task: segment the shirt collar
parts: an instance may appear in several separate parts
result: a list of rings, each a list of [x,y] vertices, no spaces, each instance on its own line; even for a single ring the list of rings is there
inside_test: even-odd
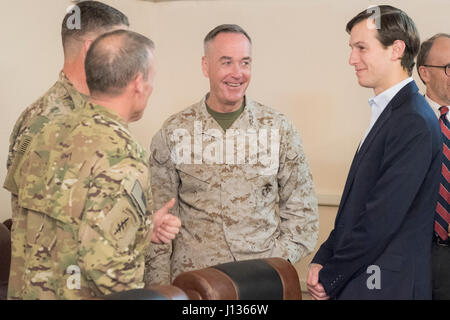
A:
[[[369,104],[371,105],[376,104],[379,108],[384,109],[389,103],[396,94],[406,85],[410,82],[413,81],[413,77],[409,77],[404,80],[400,82],[379,94],[369,99]]]
[[[433,111],[434,111],[438,118],[440,117],[440,112],[439,108],[440,108],[443,106],[438,103],[434,101],[425,94],[425,97],[427,101],[431,107]],[[449,107],[448,105],[447,107]]]
[[[409,77],[404,80],[400,82],[379,94],[369,99],[369,104],[372,108],[372,112],[371,125],[374,123],[384,110],[395,95],[406,85],[410,82],[413,81],[413,77]]]

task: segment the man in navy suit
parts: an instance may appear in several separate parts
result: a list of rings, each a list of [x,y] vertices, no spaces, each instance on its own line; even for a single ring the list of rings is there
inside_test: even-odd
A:
[[[419,36],[413,21],[402,11],[390,6],[378,6],[361,12],[348,23],[346,29],[350,36],[351,52],[349,62],[355,69],[359,85],[373,89],[375,96],[369,100],[372,113],[370,126],[360,144],[351,166],[335,221],[334,229],[315,255],[310,266],[307,282],[308,289],[314,299],[431,299],[431,262],[430,253],[433,229],[434,214],[440,177],[442,141],[438,120],[411,78],[414,63],[420,44]]]

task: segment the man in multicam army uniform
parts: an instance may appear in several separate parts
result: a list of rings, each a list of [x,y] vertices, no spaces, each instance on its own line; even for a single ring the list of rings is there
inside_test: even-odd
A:
[[[173,199],[151,216],[151,196],[147,154],[128,131],[127,123],[140,119],[153,89],[154,68],[153,63],[153,42],[142,35],[129,31],[118,30],[100,36],[92,45],[86,55],[86,77],[91,95],[90,101],[85,101],[68,115],[49,119],[42,116],[43,121],[49,122],[34,136],[29,145],[22,147],[24,153],[12,177],[18,191],[18,218],[25,223],[12,230],[12,260],[8,299],[84,299],[116,292],[144,287],[144,252],[151,241],[157,243],[169,242],[179,230],[180,220],[166,212],[174,205]]]
[[[210,92],[200,102],[169,118],[153,138],[151,145],[150,163],[152,178],[152,189],[155,205],[162,204],[172,198],[177,198],[177,203],[172,212],[181,218],[182,227],[172,246],[168,245],[152,246],[153,251],[147,262],[146,282],[150,284],[167,284],[182,272],[231,261],[271,257],[282,257],[294,263],[311,252],[316,245],[318,229],[318,209],[311,175],[301,143],[300,135],[284,115],[248,98],[245,94],[251,75],[251,40],[245,31],[237,25],[221,25],[212,30],[205,38],[205,55],[202,60],[203,74],[210,79]]]
[[[128,18],[121,12],[105,4],[95,1],[85,1],[78,4],[80,21],[80,29],[73,28],[69,22],[72,12],[67,13],[62,22],[61,32],[64,55],[64,65],[58,80],[47,92],[24,111],[17,121],[10,137],[10,144],[7,165],[8,169],[14,162],[15,155],[20,152],[19,147],[23,140],[36,133],[41,124],[36,122],[40,115],[50,118],[63,114],[71,113],[76,106],[80,106],[89,94],[84,67],[84,61],[86,53],[91,43],[100,35],[116,29],[127,29],[129,25]]]
[[[64,52],[64,65],[58,80],[45,94],[32,104],[20,115],[10,136],[10,143],[7,164],[8,171],[4,186],[11,192],[11,204],[13,224],[11,228],[24,230],[26,221],[22,220],[18,212],[17,187],[14,182],[13,175],[23,155],[23,148],[29,144],[33,136],[51,119],[71,113],[86,100],[89,92],[86,82],[86,77],[84,69],[84,62],[86,53],[93,40],[103,33],[117,29],[126,29],[129,25],[127,17],[119,11],[102,3],[94,1],[86,1],[76,5],[79,9],[80,29],[72,28],[68,22],[72,15],[70,12],[66,14],[62,22],[61,33]],[[23,243],[24,239],[15,241]]]

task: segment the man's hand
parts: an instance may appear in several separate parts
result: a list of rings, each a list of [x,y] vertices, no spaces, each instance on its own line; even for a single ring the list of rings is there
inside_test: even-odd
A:
[[[175,205],[175,199],[173,198],[168,202],[160,209],[153,213],[153,222],[154,226],[153,231],[151,237],[151,241],[157,244],[166,243],[170,243],[175,237],[179,230],[181,226],[181,220],[177,217],[167,212]]]
[[[323,265],[311,263],[309,267],[308,275],[307,280],[307,288],[309,292],[314,300],[325,300],[329,299],[323,287],[319,282],[319,271],[324,267],[322,266]]]

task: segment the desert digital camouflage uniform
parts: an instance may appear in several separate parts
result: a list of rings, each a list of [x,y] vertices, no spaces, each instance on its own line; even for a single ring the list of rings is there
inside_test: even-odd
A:
[[[179,233],[171,245],[152,245],[153,252],[146,260],[146,281],[148,285],[167,284],[182,272],[237,260],[277,257],[288,259],[293,263],[313,251],[318,238],[318,208],[311,174],[303,150],[299,133],[283,114],[246,98],[245,110],[225,133],[219,125],[207,111],[204,99],[200,102],[169,118],[153,138],[151,145],[150,164],[152,179],[153,200],[156,207],[161,206],[173,197],[178,199],[172,212],[181,219],[182,225]],[[251,151],[250,138],[245,140],[245,162],[242,157],[242,144],[239,152],[237,138],[231,147],[232,138],[246,132],[254,132],[256,137],[262,132],[268,133],[277,132],[279,137],[275,150],[279,153],[274,161],[264,163],[254,158]],[[178,148],[183,140],[192,143],[191,150]],[[261,139],[255,146],[264,149]],[[217,158],[213,149],[223,156]]]
[[[55,118],[33,137],[13,175],[18,192],[18,215],[23,224],[17,225],[12,232],[12,259],[8,295],[9,299],[81,299],[131,289],[144,287],[144,251],[149,243],[148,236],[152,226],[147,208],[151,207],[151,198],[147,156],[145,151],[130,134],[125,123],[118,114],[103,107],[84,102],[83,106],[73,111],[69,115]]]

